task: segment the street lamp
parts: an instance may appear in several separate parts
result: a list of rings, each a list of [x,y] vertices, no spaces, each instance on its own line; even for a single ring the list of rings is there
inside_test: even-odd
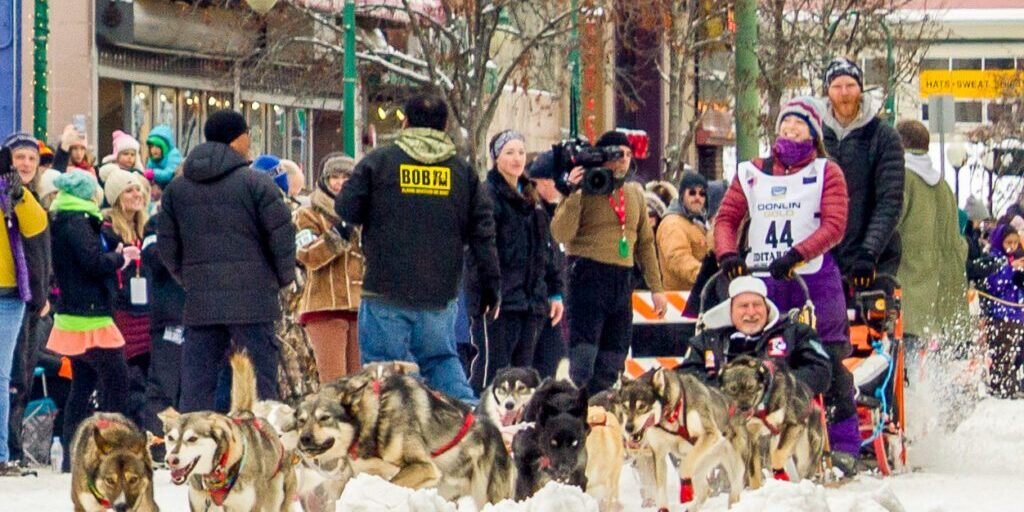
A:
[[[249,5],[252,10],[261,15],[265,15],[274,7],[278,0],[246,0],[247,4]]]
[[[966,148],[962,142],[955,142],[946,148],[946,155],[947,161],[953,166],[955,173],[955,189],[956,203],[959,207],[960,201],[960,188],[959,173],[966,161],[967,157]]]

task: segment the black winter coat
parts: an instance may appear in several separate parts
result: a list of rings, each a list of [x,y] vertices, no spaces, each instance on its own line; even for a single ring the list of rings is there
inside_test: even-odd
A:
[[[476,173],[467,162],[456,156],[428,165],[416,161],[395,144],[372,151],[360,161],[336,200],[335,209],[341,219],[362,226],[362,240],[366,263],[363,294],[398,306],[422,309],[441,309],[457,297],[464,261],[463,249],[467,244],[475,257],[481,285],[497,292],[500,282],[492,205]],[[430,182],[429,187],[416,187],[424,179]]]
[[[280,320],[281,314],[278,291],[295,279],[295,233],[289,209],[281,199],[280,191],[268,175],[249,169],[247,161],[225,143],[207,142],[195,148],[186,159],[183,176],[175,179],[164,189],[157,241],[160,257],[170,272],[182,285],[186,293],[183,321],[184,326],[261,323]]]
[[[115,247],[104,248],[100,236],[101,220],[85,212],[62,211],[53,214],[51,219],[52,259],[54,275],[60,293],[54,309],[57,313],[80,316],[99,317],[112,315],[110,290],[106,281],[113,278],[124,263],[124,258],[114,251]]]
[[[776,324],[769,328],[752,344],[744,347],[730,338],[736,330],[731,327],[706,331],[691,339],[679,371],[690,373],[717,385],[720,372],[729,359],[741,355],[746,355],[758,358],[771,358],[777,363],[783,364],[816,395],[826,392],[831,384],[831,365],[829,357],[821,345],[814,329],[804,324],[792,322],[787,318],[781,318]],[[779,354],[769,353],[773,345]],[[785,341],[780,345],[778,337]]]
[[[143,244],[142,256],[143,268],[148,270],[148,294],[150,305],[150,314],[151,330],[160,331],[169,326],[182,325],[182,313],[185,301],[185,291],[173,277],[160,258],[157,244],[155,240],[160,217],[165,214],[161,211],[149,220],[145,227],[145,238]]]
[[[863,250],[877,262],[877,272],[895,275],[899,266],[901,254],[900,236],[896,231],[903,205],[905,166],[903,150],[898,132],[876,116],[863,126],[852,131],[839,141],[833,129],[826,125],[824,129],[824,144],[829,155],[842,168],[850,198],[846,232],[843,240],[833,251],[842,273],[847,275],[854,260]]]
[[[548,314],[549,297],[562,294],[563,283],[556,245],[550,234],[550,219],[542,204],[532,204],[521,194],[513,190],[498,171],[491,169],[486,178],[485,185],[494,208],[496,242],[501,278],[501,311],[520,312],[529,312],[540,315]],[[467,308],[470,314],[476,316],[481,315],[478,275],[474,258],[470,252],[467,259]],[[521,177],[518,183],[524,191],[533,186],[528,178]]]

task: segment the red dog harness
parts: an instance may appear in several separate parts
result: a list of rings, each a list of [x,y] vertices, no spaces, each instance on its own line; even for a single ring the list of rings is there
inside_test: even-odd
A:
[[[230,468],[225,468],[230,453],[227,449],[219,459],[217,466],[208,474],[202,476],[201,481],[203,487],[207,492],[214,504],[221,507],[237,481],[240,471],[244,464],[247,451],[243,440],[243,452],[238,462]],[[273,443],[273,439],[267,434],[259,420],[255,418],[231,418],[236,425],[241,425],[246,422],[251,422],[254,428],[267,440]],[[275,478],[282,471],[285,458],[284,448],[281,443],[277,442],[279,453],[276,469],[269,479]]]
[[[673,431],[660,426],[659,428],[682,438],[692,445],[694,441],[686,426],[686,400],[685,389],[681,389],[681,396],[675,408],[668,414],[663,416],[663,420],[671,424],[678,422],[679,426]]]

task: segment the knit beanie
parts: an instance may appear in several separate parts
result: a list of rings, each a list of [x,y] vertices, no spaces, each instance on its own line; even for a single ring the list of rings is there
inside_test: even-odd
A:
[[[679,190],[684,191],[693,188],[702,188],[706,190],[708,186],[708,183],[706,177],[694,171],[685,171],[682,176],[680,182]]]
[[[124,151],[131,150],[139,151],[140,147],[138,140],[124,132],[119,130],[112,133],[113,141],[113,154],[115,157]]]
[[[630,143],[626,134],[617,130],[614,130],[603,133],[594,145],[598,147],[615,146],[623,146],[630,147]]]
[[[242,135],[248,132],[248,127],[244,118],[240,113],[232,110],[220,110],[209,116],[204,126],[204,133],[205,137],[208,142],[219,142],[225,144],[229,144]]]
[[[101,182],[105,183],[112,172],[116,170],[122,170],[119,165],[115,162],[108,162],[99,167],[97,173],[98,177]]]
[[[57,190],[70,194],[81,199],[92,200],[98,188],[98,184],[94,176],[83,170],[75,169],[59,175],[54,178],[53,183]]]
[[[824,83],[826,91],[834,79],[840,76],[848,76],[854,79],[857,83],[859,87],[863,90],[863,73],[857,64],[846,58],[836,58],[829,63],[824,76]]]
[[[46,145],[43,141],[38,141],[38,146],[40,157],[39,166],[47,166],[52,165],[55,155],[51,148]]]
[[[3,142],[3,146],[13,151],[18,149],[29,148],[35,149],[38,153],[39,149],[39,142],[31,135],[25,132],[15,132],[8,136]]]
[[[822,113],[825,109],[818,99],[810,96],[800,96],[787,101],[781,110],[776,123],[776,132],[778,132],[783,120],[789,116],[796,116],[808,125],[812,138],[816,141],[821,141],[823,136],[822,125]]]
[[[41,173],[39,179],[36,189],[36,191],[40,200],[50,194],[58,191],[55,182],[58,177],[64,175],[60,171],[50,168]],[[88,173],[88,171],[81,171]]]
[[[142,177],[137,173],[116,169],[107,176],[104,186],[104,195],[108,204],[112,206],[124,191],[128,189],[132,186],[137,186],[142,190],[146,190],[146,186],[143,184]]]

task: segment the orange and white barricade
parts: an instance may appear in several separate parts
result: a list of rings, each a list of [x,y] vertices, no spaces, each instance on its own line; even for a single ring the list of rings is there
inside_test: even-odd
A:
[[[653,305],[650,291],[636,291],[632,295],[633,324],[650,326],[695,323],[694,319],[684,319],[683,314],[689,294],[684,291],[667,291],[666,295],[668,304],[665,318],[658,318]],[[643,357],[633,358],[631,352],[625,363],[625,374],[632,378],[636,378],[652,368],[662,367],[671,369],[682,363],[681,357]]]

